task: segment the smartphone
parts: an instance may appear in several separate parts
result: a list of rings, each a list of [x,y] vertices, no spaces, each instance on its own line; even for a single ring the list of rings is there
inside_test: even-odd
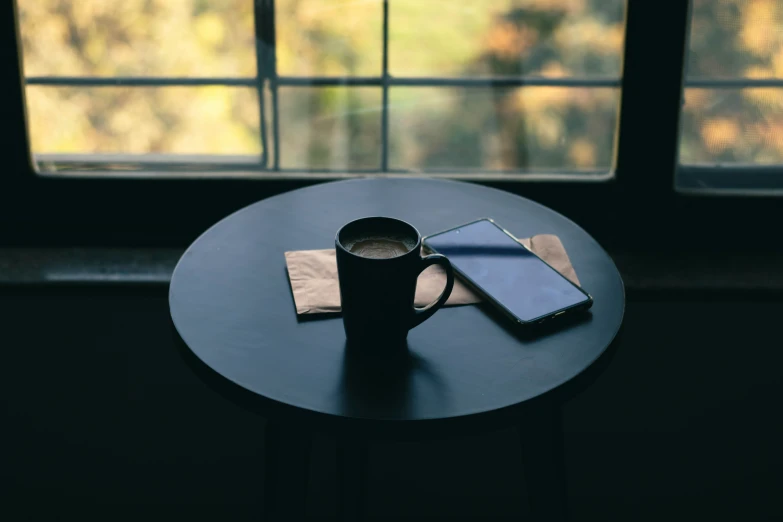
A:
[[[521,325],[535,325],[565,314],[589,309],[594,301],[589,294],[563,276],[543,260],[517,241],[512,235],[488,217],[423,238],[423,244],[427,250],[445,255],[450,261],[455,271],[472,289],[484,297],[513,321]]]

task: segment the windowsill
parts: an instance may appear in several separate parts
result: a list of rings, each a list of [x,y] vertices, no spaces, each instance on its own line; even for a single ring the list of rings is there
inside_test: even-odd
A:
[[[78,248],[0,248],[0,285],[97,283],[136,284],[168,284],[173,270],[183,251],[182,249],[126,249]]]
[[[20,248],[0,248],[0,286],[78,284],[166,285],[183,250],[174,248],[146,249]],[[614,253],[613,257],[622,275],[627,288],[631,292],[688,291],[744,291],[774,293],[783,291],[783,254],[758,254],[714,257],[706,254],[679,255],[656,255],[628,253]]]

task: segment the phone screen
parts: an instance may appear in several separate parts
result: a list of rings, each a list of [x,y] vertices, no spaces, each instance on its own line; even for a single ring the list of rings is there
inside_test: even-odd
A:
[[[433,251],[445,255],[456,269],[520,320],[530,322],[587,301],[589,297],[581,290],[490,221],[482,220],[426,238],[425,245]]]

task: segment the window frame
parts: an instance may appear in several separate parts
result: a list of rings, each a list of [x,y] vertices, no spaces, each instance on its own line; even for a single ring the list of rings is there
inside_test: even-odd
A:
[[[250,88],[256,91],[259,107],[259,132],[261,155],[234,155],[160,154],[156,155],[126,154],[34,154],[33,159],[40,176],[103,177],[208,177],[210,172],[216,177],[226,176],[265,179],[280,178],[349,178],[374,174],[389,175],[410,175],[422,173],[419,169],[392,167],[389,160],[390,148],[390,124],[389,101],[390,91],[414,87],[443,89],[456,88],[468,90],[494,88],[511,89],[534,86],[543,87],[594,89],[601,88],[620,89],[620,76],[549,77],[528,75],[491,77],[407,76],[392,75],[389,71],[389,0],[378,0],[382,18],[380,60],[380,74],[372,76],[342,76],[282,75],[278,72],[275,14],[275,0],[246,0],[252,2],[254,22],[256,74],[251,77],[84,76],[52,75],[24,76],[24,85],[80,88],[148,88],[217,86]],[[346,169],[320,168],[301,169],[282,166],[279,146],[282,126],[278,114],[279,89],[324,88],[356,89],[362,87],[378,89],[381,95],[379,158],[377,165]],[[609,167],[581,169],[570,168],[483,170],[478,168],[427,168],[425,174],[429,176],[473,180],[537,180],[604,181],[614,176],[613,162]],[[42,162],[48,168],[40,169]]]
[[[715,196],[778,197],[783,196],[783,165],[751,164],[741,164],[737,163],[719,164],[681,163],[680,158],[680,142],[682,135],[682,127],[678,125],[678,153],[675,174],[675,188],[679,194],[702,196]],[[783,89],[783,78],[724,78],[698,77],[688,78],[687,74],[693,12],[693,0],[688,0],[687,24],[685,39],[685,51],[683,63],[683,99],[680,106],[684,108],[684,96],[686,88],[706,88],[717,89],[774,88]]]
[[[609,249],[652,251],[663,248],[721,249],[729,237],[763,238],[767,229],[758,223],[770,224],[781,217],[781,202],[773,198],[748,198],[741,195],[712,198],[677,192],[674,185],[678,158],[678,127],[690,2],[677,2],[663,6],[644,0],[628,0],[620,111],[614,178],[608,181],[578,182],[541,179],[478,182],[537,200],[575,220]],[[0,121],[5,139],[0,140],[6,169],[0,177],[0,246],[185,246],[217,220],[244,206],[273,195],[341,177],[337,175],[299,179],[190,178],[186,179],[44,176],[36,175],[29,150],[25,116],[24,89],[14,1],[0,9],[0,66],[7,80],[0,86],[4,101]],[[770,242],[755,241],[755,248],[780,250]],[[270,6],[274,0],[259,0],[259,4]]]

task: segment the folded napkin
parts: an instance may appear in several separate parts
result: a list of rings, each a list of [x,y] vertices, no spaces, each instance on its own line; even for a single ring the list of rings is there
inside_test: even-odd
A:
[[[322,250],[294,251],[285,252],[287,267],[296,307],[297,314],[338,313],[341,309],[338,275],[334,249]],[[578,279],[560,239],[554,235],[542,234],[518,241],[575,284],[579,285]],[[433,266],[423,272],[418,279],[415,297],[415,306],[420,307],[425,306],[437,300],[445,287],[446,277],[441,267]],[[472,304],[481,302],[482,298],[470,290],[456,276],[453,290],[445,306]]]

